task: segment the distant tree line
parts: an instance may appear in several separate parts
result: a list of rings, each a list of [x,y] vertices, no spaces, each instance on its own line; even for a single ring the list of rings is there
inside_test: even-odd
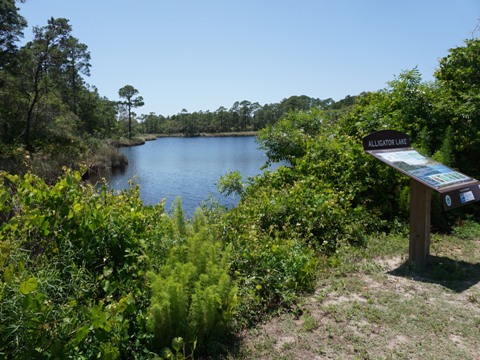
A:
[[[261,105],[257,102],[251,102],[247,100],[236,101],[229,109],[223,106],[214,111],[198,111],[190,113],[185,108],[178,114],[167,117],[153,113],[141,116],[139,125],[143,133],[158,134],[177,134],[196,135],[200,133],[221,133],[251,131],[256,131],[264,128],[268,125],[275,123],[290,111],[307,111],[313,108],[334,111],[348,108],[354,104],[355,96],[349,96],[337,102],[330,98],[324,100],[309,97],[305,95],[295,96],[284,99],[279,103]]]

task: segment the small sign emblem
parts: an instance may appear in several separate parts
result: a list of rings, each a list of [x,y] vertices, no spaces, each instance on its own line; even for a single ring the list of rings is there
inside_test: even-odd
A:
[[[445,201],[447,206],[450,207],[452,203],[451,197],[448,195],[445,196]]]

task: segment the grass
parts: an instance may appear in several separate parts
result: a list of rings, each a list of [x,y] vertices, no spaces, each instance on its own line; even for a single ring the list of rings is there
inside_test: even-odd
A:
[[[86,161],[91,171],[95,171],[97,169],[123,169],[127,166],[128,162],[127,158],[118,151],[118,148],[111,143],[106,141],[99,144],[98,145]]]
[[[115,141],[115,145],[118,147],[121,147],[136,146],[145,144],[146,141],[144,137],[140,136],[135,136],[130,139],[126,138],[123,137]]]
[[[372,237],[363,249],[344,247],[323,271],[315,292],[301,299],[297,306],[302,310],[284,314],[242,334],[238,352],[230,355],[230,359],[480,359],[480,224],[467,222],[449,235],[433,234],[431,240],[431,263],[426,270],[419,271],[408,264],[408,233],[386,236]]]

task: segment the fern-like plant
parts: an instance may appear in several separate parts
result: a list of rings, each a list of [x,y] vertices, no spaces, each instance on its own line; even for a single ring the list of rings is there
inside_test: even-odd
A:
[[[207,351],[217,344],[222,342],[224,335],[228,332],[237,301],[237,288],[228,274],[228,262],[230,254],[229,248],[224,249],[213,231],[205,226],[197,213],[195,224],[189,231],[184,244],[172,248],[164,265],[157,274],[150,274],[152,292],[151,303],[149,311],[149,327],[154,334],[155,350],[159,352],[170,345],[174,338],[180,337],[184,339],[188,351],[192,351],[195,345],[199,351]]]

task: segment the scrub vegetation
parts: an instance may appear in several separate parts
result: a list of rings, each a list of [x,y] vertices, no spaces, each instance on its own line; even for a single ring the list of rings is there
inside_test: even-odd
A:
[[[88,167],[67,166],[53,176],[41,176],[37,159],[75,161],[102,143],[101,136],[110,137],[110,127],[127,129],[124,136],[134,141],[136,125],[133,110],[143,102],[133,86],[120,96],[130,103],[127,120],[100,127],[100,114],[122,114],[115,106],[82,83],[78,75],[88,57],[85,48],[71,37],[67,19],[49,19],[48,26],[35,29],[36,39],[18,50],[14,42],[2,49],[0,101],[1,147],[24,167],[0,172],[0,357],[24,359],[70,358],[83,359],[299,358],[323,358],[442,358],[474,358],[479,344],[478,207],[473,205],[445,213],[435,195],[432,202],[433,264],[423,273],[406,263],[408,204],[408,179],[363,152],[362,137],[377,130],[392,129],[408,133],[415,149],[471,176],[480,178],[480,89],[480,39],[470,39],[440,60],[434,83],[423,82],[417,68],[402,73],[383,89],[327,105],[306,97],[291,97],[294,101],[308,100],[260,126],[258,141],[271,162],[283,161],[286,165],[242,182],[241,175],[232,171],[219,180],[219,187],[225,194],[238,193],[242,196],[238,206],[228,211],[212,201],[204,204],[191,219],[185,218],[179,198],[170,212],[162,204],[145,207],[139,197],[139,187],[132,182],[130,189],[115,195],[107,186],[95,187],[81,180]],[[257,112],[238,112],[235,124],[226,130],[254,130]],[[12,1],[4,2],[16,17],[10,17],[12,38],[18,37],[24,25]],[[39,71],[32,79],[20,66]],[[12,118],[19,119],[15,128]]]

